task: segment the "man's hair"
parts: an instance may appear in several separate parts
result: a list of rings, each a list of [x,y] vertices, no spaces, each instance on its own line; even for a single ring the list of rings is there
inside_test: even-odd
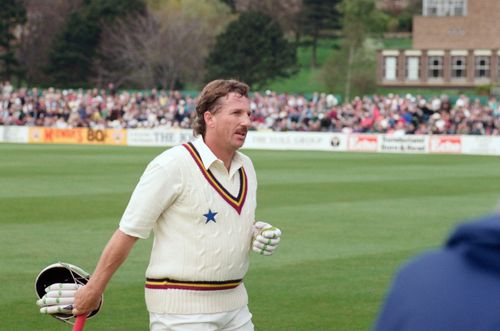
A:
[[[193,126],[194,136],[200,135],[204,137],[206,130],[206,124],[204,118],[204,113],[208,111],[215,114],[220,108],[221,105],[220,100],[230,93],[235,93],[248,98],[249,85],[236,80],[228,80],[218,79],[210,82],[204,87],[199,96],[196,107],[196,114]]]

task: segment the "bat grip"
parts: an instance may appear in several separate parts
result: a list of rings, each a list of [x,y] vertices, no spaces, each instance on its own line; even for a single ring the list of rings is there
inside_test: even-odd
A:
[[[85,315],[80,315],[76,317],[76,320],[74,325],[72,331],[82,331],[84,327],[87,316]]]

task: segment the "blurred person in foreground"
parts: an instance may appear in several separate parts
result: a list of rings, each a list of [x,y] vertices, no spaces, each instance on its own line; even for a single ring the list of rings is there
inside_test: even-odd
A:
[[[457,226],[441,249],[429,252],[413,259],[401,268],[394,280],[374,328],[375,331],[487,331],[500,330],[500,211],[482,218]]]
[[[147,238],[152,230],[154,239],[149,265],[146,272],[145,291],[146,304],[150,315],[150,330],[254,330],[252,316],[247,307],[248,297],[243,281],[249,265],[249,251],[253,250],[263,255],[271,255],[280,241],[281,231],[267,223],[255,221],[257,179],[251,159],[237,151],[244,143],[250,124],[250,105],[247,84],[234,80],[216,80],[207,84],[200,94],[196,109],[197,115],[194,133],[198,138],[189,143],[174,147],[162,153],[149,164],[137,185],[116,231],[108,243],[89,282],[76,292],[72,313],[77,315],[87,314],[97,308],[102,294],[111,277],[124,261],[138,238]]]

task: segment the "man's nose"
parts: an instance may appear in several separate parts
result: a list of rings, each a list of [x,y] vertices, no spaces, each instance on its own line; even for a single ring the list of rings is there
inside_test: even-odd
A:
[[[242,122],[241,124],[246,127],[249,127],[251,125],[251,121],[250,116],[249,114],[245,114],[243,117]]]

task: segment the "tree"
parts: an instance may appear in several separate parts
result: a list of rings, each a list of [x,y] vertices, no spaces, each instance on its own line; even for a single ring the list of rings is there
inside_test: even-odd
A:
[[[305,36],[309,36],[311,39],[312,52],[311,59],[311,67],[317,67],[317,45],[320,38],[325,31],[330,30],[335,30],[340,28],[340,16],[337,7],[341,0],[303,0],[303,5],[301,15],[301,34]]]
[[[65,27],[56,40],[49,56],[49,63],[46,69],[47,74],[51,77],[53,85],[60,86],[83,86],[87,85],[93,70],[92,66],[100,40],[103,25],[108,24],[118,17],[134,12],[144,11],[145,5],[142,0],[85,0],[84,5],[80,10],[76,11],[71,14]]]
[[[404,2],[401,2],[385,0],[377,3],[377,7],[380,9],[390,17],[387,28],[388,32],[412,32],[412,26],[413,16],[421,14],[422,6],[422,0],[408,0]]]
[[[235,13],[236,11],[236,1],[238,0],[220,0],[224,3],[230,7],[232,12]]]
[[[339,7],[340,12],[342,15],[342,35],[343,39],[341,45],[340,56],[337,54],[325,64],[324,73],[328,84],[332,87],[332,81],[328,78],[345,77],[345,99],[349,101],[351,94],[353,85],[356,84],[359,89],[361,86],[370,87],[375,78],[375,69],[374,65],[375,57],[375,52],[374,47],[367,47],[367,37],[379,37],[383,31],[387,21],[387,16],[379,11],[375,10],[375,4],[373,0],[343,0]]]
[[[16,76],[19,77],[22,71],[20,68],[19,63],[16,57],[16,52],[18,36],[16,36],[15,31],[17,28],[25,24],[27,20],[25,8],[21,1],[11,0],[0,0],[0,61],[2,65],[0,74],[4,80],[11,80],[12,76]]]
[[[285,40],[281,27],[269,17],[257,12],[243,12],[237,21],[231,22],[225,32],[217,37],[216,44],[208,58],[207,65],[207,80],[219,78],[237,78],[256,88],[262,87],[268,81],[277,78],[286,78],[295,72],[297,64],[296,49],[294,45]]]
[[[49,1],[29,0],[25,0],[27,15],[29,18],[27,22],[22,28],[20,39],[19,52],[19,61],[24,70],[24,79],[28,84],[45,85],[49,80],[43,69],[47,66],[49,58],[49,53],[51,49],[51,45],[67,20],[71,12],[79,9],[83,5],[83,0],[53,0]]]
[[[225,29],[232,17],[228,7],[216,0],[209,0],[201,2],[196,0],[177,0],[161,1],[155,0],[148,3],[149,8],[145,14],[133,15],[125,19],[121,19],[104,29],[102,38],[95,64],[97,74],[96,78],[98,85],[108,82],[112,82],[118,86],[139,87],[143,88],[157,86],[167,89],[173,89],[180,82],[200,83],[204,74],[204,66],[206,58],[215,41],[215,36]]]
[[[54,46],[49,54],[49,63],[46,72],[50,79],[50,83],[57,86],[85,86],[91,69],[91,60],[94,55],[95,49],[100,31],[98,23],[87,20],[81,12],[73,12],[70,16],[67,25],[55,42]]]
[[[364,43],[353,52],[351,47],[341,47],[338,51],[333,53],[326,61],[322,69],[321,75],[324,82],[328,89],[332,91],[340,91],[344,92],[345,100],[349,101],[352,95],[365,95],[373,92],[376,85],[376,60],[375,62],[376,49],[381,47],[374,39],[367,39]]]
[[[301,13],[303,0],[235,0],[235,7],[237,12],[252,11],[256,11],[261,13],[267,15],[277,22],[278,22],[285,35],[290,35],[296,37],[296,41],[298,41],[299,29],[299,14]]]

